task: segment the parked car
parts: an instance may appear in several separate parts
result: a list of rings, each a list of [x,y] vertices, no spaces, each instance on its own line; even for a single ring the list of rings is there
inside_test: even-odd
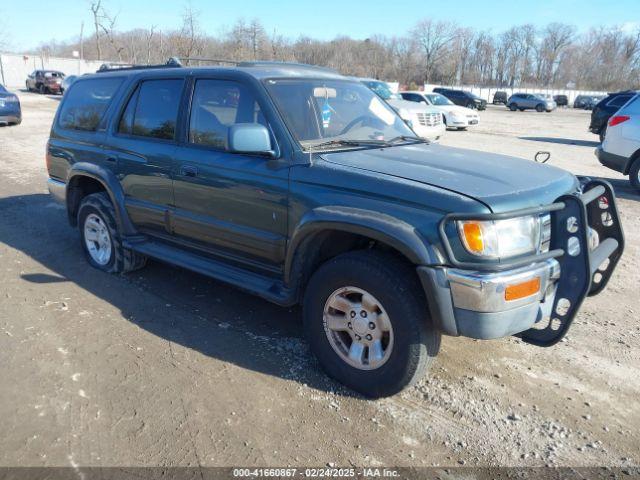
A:
[[[528,160],[432,144],[416,136],[396,111],[361,83],[323,68],[291,64],[251,62],[225,67],[124,69],[80,77],[62,99],[54,119],[46,151],[49,190],[65,206],[70,224],[79,228],[80,242],[89,264],[103,272],[122,273],[144,267],[147,256],[197,271],[286,307],[301,303],[306,337],[321,366],[335,379],[370,397],[393,395],[420,378],[437,355],[442,334],[484,339],[516,335],[532,345],[549,346],[563,339],[584,298],[602,291],[614,270],[624,247],[612,187],[604,181],[578,178],[558,168]],[[604,227],[600,213],[605,207],[616,221]]]
[[[18,96],[10,92],[0,83],[0,125],[15,125],[20,124],[22,120],[21,105]]]
[[[568,99],[567,95],[556,95],[552,97],[558,107],[567,107],[569,102],[568,103]]]
[[[64,93],[75,81],[78,77],[74,75],[70,75],[65,77],[64,78],[61,85],[61,93],[64,94]]]
[[[475,110],[456,105],[444,96],[436,93],[427,93],[419,91],[408,91],[399,93],[404,100],[425,104],[437,110],[442,114],[444,122],[447,128],[466,129],[467,127],[479,124],[479,115]]]
[[[500,104],[504,104],[506,105],[508,99],[508,95],[506,91],[496,91],[493,98],[493,102],[491,102],[495,105]]]
[[[395,110],[407,123],[417,135],[428,140],[433,141],[438,141],[446,131],[446,127],[441,113],[437,109],[405,100],[398,94],[393,93],[386,82],[372,79],[358,79],[368,87]]]
[[[607,128],[607,124],[610,117],[631,99],[636,93],[635,91],[629,90],[611,93],[597,104],[592,110],[589,131],[599,136],[601,142],[604,140]]]
[[[517,93],[511,96],[508,101],[507,106],[512,112],[518,110],[523,111],[529,109],[534,109],[539,112],[552,112],[557,106],[554,100],[541,94]]]
[[[49,93],[53,94],[62,93],[62,82],[65,76],[62,72],[50,70],[36,70],[27,77],[26,84],[27,91],[36,91],[42,94]]]
[[[604,96],[587,96],[583,103],[583,109],[588,110],[593,110],[597,104],[605,98]]]
[[[605,166],[629,176],[631,184],[640,192],[640,95],[635,95],[619,110],[609,119],[605,137],[603,142],[596,150],[596,155],[601,163]]]
[[[444,88],[434,88],[432,92],[441,94],[453,102],[454,104],[473,109],[482,110],[486,110],[486,101],[477,96],[473,93],[461,90],[456,90]]]

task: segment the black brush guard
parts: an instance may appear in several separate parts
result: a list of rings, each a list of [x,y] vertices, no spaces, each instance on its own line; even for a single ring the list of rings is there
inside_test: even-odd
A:
[[[581,178],[582,193],[562,196],[550,205],[497,214],[449,214],[442,219],[439,226],[440,236],[451,265],[457,268],[470,269],[481,271],[503,271],[554,258],[560,263],[561,275],[556,284],[557,288],[549,322],[542,321],[534,327],[516,335],[526,342],[538,346],[549,347],[560,341],[567,332],[585,297],[599,294],[607,284],[624,250],[624,236],[618,213],[613,190],[609,182]],[[551,217],[551,244],[548,252],[497,263],[460,261],[456,258],[445,231],[447,224],[457,220],[498,220],[545,213],[549,213]],[[589,248],[589,230],[589,226],[598,234],[600,244],[591,252]],[[568,245],[570,237],[575,237],[579,247],[579,253],[570,255]]]

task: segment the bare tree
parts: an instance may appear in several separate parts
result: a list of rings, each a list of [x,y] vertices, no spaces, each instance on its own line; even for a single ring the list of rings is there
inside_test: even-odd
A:
[[[426,82],[429,83],[433,80],[434,73],[445,56],[451,43],[455,38],[457,31],[455,24],[448,22],[435,21],[428,19],[419,22],[412,31],[422,51],[424,74]]]
[[[102,9],[101,4],[102,0],[95,0],[91,1],[90,8],[93,16],[94,30],[95,40],[97,55],[97,59],[100,60],[102,59],[102,53],[100,39],[100,17]]]

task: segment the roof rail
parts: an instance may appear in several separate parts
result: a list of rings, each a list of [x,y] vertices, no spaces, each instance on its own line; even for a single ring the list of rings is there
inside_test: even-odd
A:
[[[243,62],[231,60],[210,58],[194,57],[172,57],[177,60],[187,65],[194,61],[198,65],[205,63],[221,64],[238,65]]]
[[[179,59],[175,57],[171,57],[167,62],[163,64],[145,65],[139,65],[123,63],[111,62],[107,62],[102,64],[99,68],[96,73],[102,73],[110,71],[118,70],[119,71],[124,70],[128,71],[133,70],[149,69],[170,68],[178,68],[183,66]]]

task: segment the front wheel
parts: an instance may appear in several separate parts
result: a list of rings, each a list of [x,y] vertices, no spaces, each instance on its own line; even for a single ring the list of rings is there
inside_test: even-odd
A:
[[[517,105],[515,104],[510,104],[508,107],[510,111],[515,112],[517,109]]]
[[[536,107],[536,111],[539,112],[543,112],[545,109],[544,105],[540,104],[539,103]]]
[[[88,195],[82,200],[78,212],[78,221],[83,249],[88,262],[95,268],[111,273],[123,273],[142,268],[146,263],[146,257],[124,247],[115,221],[115,210],[107,194],[102,192]]]
[[[412,267],[391,255],[368,250],[346,253],[329,260],[314,273],[305,291],[304,306],[304,329],[312,350],[328,375],[356,391],[370,397],[382,397],[395,394],[418,380],[433,362],[440,346],[440,333],[432,326],[421,286]]]

